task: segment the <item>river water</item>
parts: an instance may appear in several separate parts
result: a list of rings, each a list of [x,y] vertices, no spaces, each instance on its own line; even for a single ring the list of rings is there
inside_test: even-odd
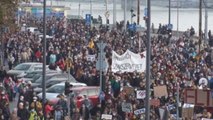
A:
[[[195,29],[196,33],[198,33],[199,19],[199,9],[193,8],[180,8],[179,11],[179,30],[184,31],[191,27],[192,25]],[[168,8],[164,7],[157,7],[153,6],[151,9],[151,22],[155,24],[154,25],[157,29],[159,24],[159,23],[166,24],[168,24]],[[104,3],[92,3],[92,15],[96,18],[100,15],[101,15],[103,19],[103,23],[105,23],[105,19],[106,19],[104,15],[106,11],[106,7]],[[66,11],[66,14],[71,15],[78,15],[79,13],[79,3],[77,2],[56,2],[52,4],[55,5],[64,5],[71,9]],[[88,3],[80,3],[80,16],[81,14],[84,18],[86,14],[90,13],[90,3],[86,2]],[[177,8],[172,8],[171,11],[171,22],[173,25],[173,30],[177,30]],[[116,12],[117,16],[117,21],[125,20],[124,19],[124,12],[121,8],[121,4],[117,4],[117,8]],[[208,29],[213,30],[213,9],[208,9]],[[109,19],[111,25],[113,22],[113,5],[114,4],[110,3],[108,5],[108,9],[110,14]],[[144,10],[145,6],[141,6],[141,16],[140,23],[143,28],[144,26],[144,22],[143,18],[144,14]],[[202,23],[202,29],[204,32],[205,23],[204,25],[205,19],[205,11],[203,8]],[[131,21],[130,20],[130,11],[127,11],[127,20]],[[133,21],[135,21],[138,19],[134,16]]]

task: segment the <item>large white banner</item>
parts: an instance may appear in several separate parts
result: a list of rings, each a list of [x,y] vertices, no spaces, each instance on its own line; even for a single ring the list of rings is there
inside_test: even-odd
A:
[[[140,72],[144,72],[146,68],[146,52],[144,52],[141,54],[136,54],[128,50],[124,53],[125,54],[119,55],[114,51],[112,53],[112,72],[118,72],[122,73],[127,72],[133,72],[135,71]]]

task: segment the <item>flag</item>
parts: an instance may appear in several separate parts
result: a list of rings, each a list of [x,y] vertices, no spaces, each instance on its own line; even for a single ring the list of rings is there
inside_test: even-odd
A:
[[[89,48],[93,49],[94,47],[94,41],[92,40],[91,39],[88,45]]]

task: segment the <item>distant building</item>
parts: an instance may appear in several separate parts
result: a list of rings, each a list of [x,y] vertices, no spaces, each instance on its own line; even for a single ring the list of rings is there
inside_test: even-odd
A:
[[[179,7],[182,8],[198,8],[199,6],[199,0],[175,0],[171,0],[171,7],[177,7],[178,4],[179,4]],[[169,0],[152,0],[151,4],[154,6],[168,7],[169,5]],[[136,9],[137,7],[137,1],[139,0],[127,0],[127,9],[130,10],[131,8]],[[204,0],[207,2],[207,6],[211,8],[213,8],[213,0]],[[143,6],[144,5],[146,4],[146,0],[140,0],[140,2]],[[122,7],[123,9],[124,7],[124,0],[121,1]],[[179,3],[177,3],[177,1],[179,1]]]

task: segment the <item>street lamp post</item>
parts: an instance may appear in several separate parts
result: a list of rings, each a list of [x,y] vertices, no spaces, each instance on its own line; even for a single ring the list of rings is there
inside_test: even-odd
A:
[[[127,0],[124,0],[124,30],[126,31],[127,26],[126,28],[127,21],[126,18],[127,5]]]
[[[208,4],[206,0],[203,0],[205,7],[205,41],[207,44],[208,40]]]
[[[116,5],[116,1],[118,0],[113,0],[113,23],[114,27],[116,24],[116,8],[117,10]]]
[[[137,5],[138,3],[137,10],[137,23],[139,26],[140,22],[140,0],[138,0]]]
[[[150,100],[149,102],[150,96],[150,66],[151,50],[151,27],[150,29],[151,25],[151,10],[150,12],[151,8],[151,0],[148,0],[147,3],[147,18],[148,16],[147,23],[147,45],[146,58],[147,56],[146,61],[146,100],[145,104],[146,103],[145,107],[146,109],[145,113],[146,117],[146,120],[150,120]]]
[[[78,14],[79,19],[80,17],[81,12],[80,14],[81,7],[80,9],[81,5],[79,1],[79,3]]]
[[[90,13],[92,17],[92,0],[90,0]]]
[[[171,23],[171,0],[169,0],[169,10],[168,21],[169,26]]]
[[[42,80],[42,99],[43,97],[42,102],[42,104],[43,108],[42,106],[43,111],[41,112],[43,112],[44,120],[46,120],[45,104],[46,100],[46,0],[44,0],[43,3],[43,69],[42,73],[43,71]]]
[[[133,11],[134,12],[133,8],[130,10],[131,14],[131,26],[133,23],[133,19],[134,15]]]
[[[199,3],[199,53],[201,49],[202,35],[202,0],[200,0]]]

